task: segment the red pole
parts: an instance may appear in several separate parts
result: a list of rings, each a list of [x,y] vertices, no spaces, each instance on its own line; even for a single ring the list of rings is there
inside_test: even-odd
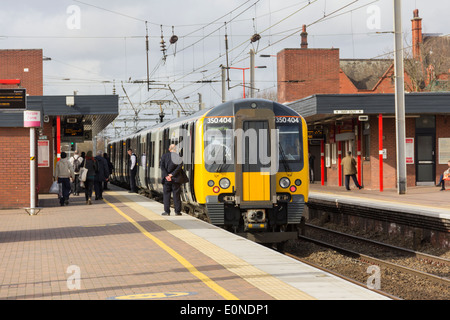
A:
[[[358,136],[357,145],[357,165],[358,181],[361,186],[362,184],[362,179],[361,160],[361,146],[362,132],[362,128],[361,123],[359,120],[357,123]]]
[[[324,140],[321,140],[321,184],[323,187],[324,183],[325,168],[324,145]]]
[[[57,161],[59,161],[61,156],[61,120],[60,116],[57,116],[56,127],[56,139],[57,137],[56,145]]]
[[[246,68],[244,68],[243,71],[243,96],[244,100],[246,98],[245,95],[245,72]]]
[[[379,176],[380,192],[384,191],[383,190],[383,123],[382,114],[379,114],[378,122],[379,130]]]

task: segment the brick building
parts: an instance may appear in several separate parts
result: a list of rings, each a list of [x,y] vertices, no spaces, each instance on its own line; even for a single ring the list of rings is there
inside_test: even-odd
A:
[[[35,162],[37,186],[36,203],[38,203],[38,193],[47,193],[52,183],[54,174],[54,166],[61,151],[61,141],[82,142],[86,140],[90,140],[108,125],[118,114],[118,96],[114,95],[94,96],[79,96],[71,97],[74,103],[67,104],[67,96],[43,96],[43,50],[0,50],[0,79],[10,80],[15,79],[19,80],[19,84],[11,85],[0,84],[0,89],[13,89],[24,88],[26,92],[26,105],[22,108],[14,108],[0,104],[0,209],[11,208],[25,208],[30,206],[30,128],[24,128],[24,110],[30,110],[41,111],[41,127],[35,129],[36,137],[35,153],[38,157]],[[64,135],[65,128],[75,125],[84,136],[78,137],[68,137]],[[0,81],[6,83],[11,81]]]
[[[305,117],[310,134],[309,148],[315,159],[314,164],[315,180],[328,185],[343,186],[343,175],[340,161],[345,155],[346,151],[351,151],[358,161],[358,180],[368,189],[396,188],[396,151],[394,85],[394,65],[391,59],[339,59],[339,48],[317,49],[307,48],[307,33],[304,26],[302,34],[301,48],[285,49],[277,54],[278,102],[287,104]],[[449,36],[428,35],[422,34],[422,21],[418,14],[418,10],[414,10],[412,22],[412,55],[405,59],[405,88],[407,92],[447,91],[444,93],[407,93],[405,99],[406,106],[407,186],[434,184],[446,167],[450,156],[450,131],[447,123],[450,112],[449,78],[450,70],[450,40]],[[442,57],[440,61],[433,60],[437,57]],[[384,153],[380,162],[380,152]]]

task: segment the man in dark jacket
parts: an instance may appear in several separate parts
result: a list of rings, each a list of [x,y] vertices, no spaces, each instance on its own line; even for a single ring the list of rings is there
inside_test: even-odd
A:
[[[136,155],[131,148],[127,150],[128,155],[130,156],[129,161],[129,169],[130,177],[129,175],[130,189],[129,193],[137,193],[136,179],[137,169],[137,157]]]
[[[173,193],[173,198],[175,210],[175,215],[181,215],[181,184],[174,181],[181,175],[182,165],[182,161],[180,157],[176,151],[176,146],[172,143],[169,147],[169,152],[166,153],[161,157],[160,164],[162,176],[163,189],[164,211],[163,215],[170,215],[170,201],[171,193]]]
[[[95,195],[95,200],[100,200],[104,198],[102,198],[103,188],[103,184],[108,178],[110,174],[108,164],[106,160],[102,155],[102,151],[98,151],[96,156],[95,159],[97,161],[98,165],[98,172],[96,172],[94,183]]]

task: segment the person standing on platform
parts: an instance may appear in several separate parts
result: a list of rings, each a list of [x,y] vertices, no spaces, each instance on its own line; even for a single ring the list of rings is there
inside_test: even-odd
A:
[[[84,167],[89,170],[88,171],[86,180],[84,183],[85,192],[86,204],[90,205],[92,204],[91,199],[96,173],[98,170],[98,164],[93,155],[92,151],[88,151],[85,157],[83,168]]]
[[[69,198],[71,187],[70,179],[74,179],[74,172],[72,167],[67,159],[66,160],[67,155],[65,152],[61,152],[61,160],[57,162],[56,167],[55,175],[58,182],[62,184],[62,196],[59,198],[61,207],[69,204]]]
[[[309,164],[309,170],[310,176],[309,174],[310,179],[310,183],[314,183],[314,164],[315,156],[313,155],[309,152],[308,156]]]
[[[175,182],[175,179],[181,172],[183,164],[181,159],[177,152],[176,147],[173,143],[169,147],[169,152],[166,153],[161,157],[160,164],[162,174],[163,192],[164,211],[161,215],[170,215],[170,203],[171,193],[173,193],[173,199],[175,211],[175,215],[181,215],[181,184]]]
[[[74,179],[72,183],[72,191],[75,196],[79,195],[80,191],[80,182],[79,177],[80,169],[83,163],[84,159],[80,156],[79,155],[77,149],[74,153],[74,156],[71,157],[69,161],[74,171]]]
[[[350,176],[352,178],[356,186],[360,189],[364,188],[359,184],[357,179],[356,176],[357,171],[356,166],[356,162],[352,155],[351,151],[347,151],[347,156],[342,159],[342,163],[344,171],[345,179],[345,186],[347,190],[350,190],[349,184],[350,180]]]
[[[109,174],[109,169],[108,164],[106,160],[102,155],[102,151],[98,151],[96,156],[95,159],[97,162],[98,166],[98,170],[95,177],[95,182],[94,186],[95,192],[95,200],[101,200],[104,198],[102,197],[103,191],[103,186],[104,182],[108,180]]]
[[[106,153],[104,153],[103,156],[106,160],[108,165],[109,173],[110,176],[113,173],[114,169],[114,167],[112,163],[109,158],[108,154]],[[110,177],[109,175],[104,183],[103,190],[109,190],[107,186]]]
[[[130,148],[127,152],[130,157],[129,164],[130,178],[129,176],[130,184],[130,193],[136,193],[137,191],[136,183],[137,163],[137,157],[135,153],[132,152],[134,151]]]

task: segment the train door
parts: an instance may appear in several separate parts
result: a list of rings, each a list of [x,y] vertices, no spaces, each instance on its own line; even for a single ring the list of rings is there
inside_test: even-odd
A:
[[[276,174],[271,174],[271,164],[276,164],[277,146],[271,146],[271,133],[275,131],[275,117],[272,110],[264,109],[257,110],[251,109],[240,109],[235,116],[235,127],[236,131],[235,144],[235,160],[236,168],[235,172],[236,190],[236,195],[242,207],[250,206],[271,207],[273,202],[276,202]]]
[[[151,138],[151,134],[150,131],[147,135],[146,140],[147,141],[146,146],[146,152],[147,158],[146,156],[145,173],[145,182],[147,189],[150,189],[150,173],[152,154],[152,148],[151,150],[152,144]]]

